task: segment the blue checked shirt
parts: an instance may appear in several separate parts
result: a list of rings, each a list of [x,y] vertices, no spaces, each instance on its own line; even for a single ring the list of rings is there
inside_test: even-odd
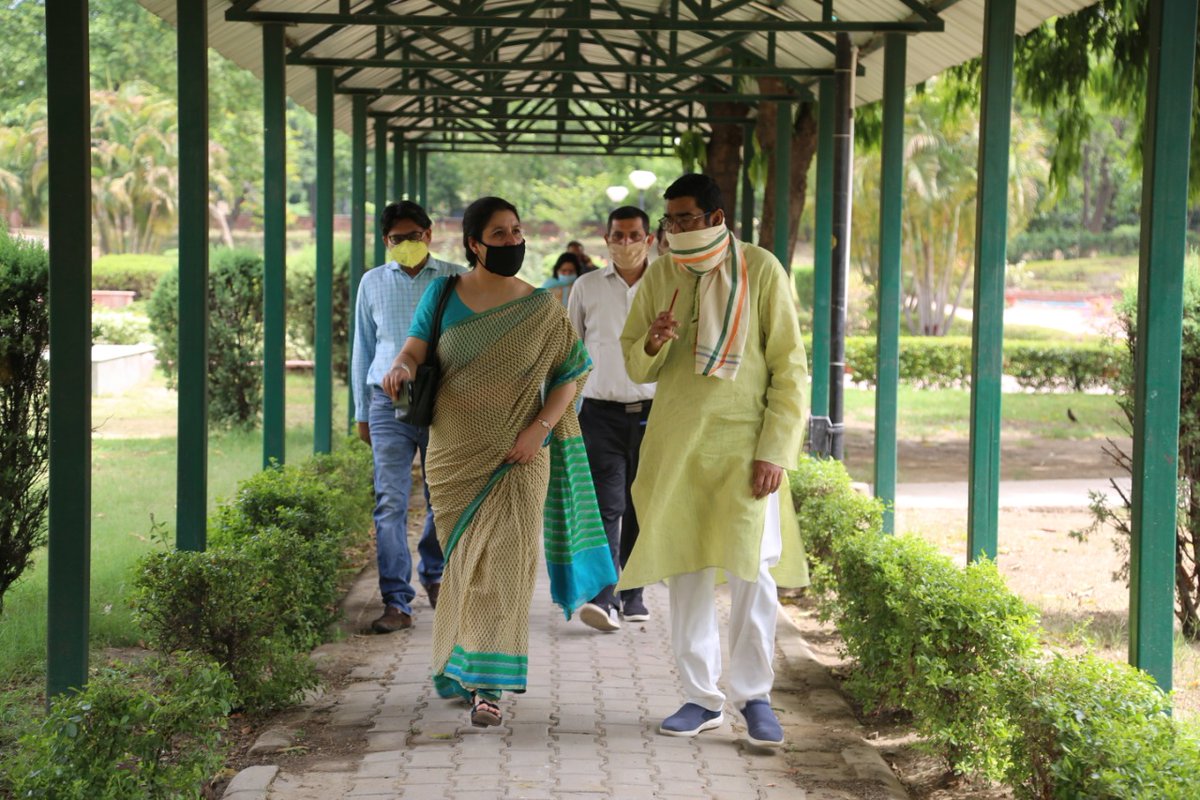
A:
[[[355,333],[352,354],[352,378],[354,389],[356,421],[368,422],[370,401],[373,387],[379,386],[405,341],[417,306],[424,292],[437,276],[466,273],[466,268],[430,256],[424,269],[413,279],[394,261],[365,272],[359,285],[355,315]]]

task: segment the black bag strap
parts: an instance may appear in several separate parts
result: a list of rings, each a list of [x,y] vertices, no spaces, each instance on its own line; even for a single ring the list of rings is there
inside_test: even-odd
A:
[[[433,322],[433,327],[429,344],[429,352],[426,359],[427,364],[430,358],[437,360],[436,350],[440,335],[442,318],[450,296],[454,290],[455,285],[459,276],[456,274],[449,276],[440,297],[436,309]]]

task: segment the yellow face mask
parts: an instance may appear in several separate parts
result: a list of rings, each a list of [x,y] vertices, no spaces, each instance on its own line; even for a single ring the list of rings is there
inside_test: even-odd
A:
[[[405,241],[388,249],[389,258],[404,267],[412,268],[420,264],[429,254],[428,244],[423,241]]]

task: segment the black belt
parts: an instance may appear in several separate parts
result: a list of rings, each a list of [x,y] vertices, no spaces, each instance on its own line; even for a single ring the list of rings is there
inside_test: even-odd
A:
[[[584,402],[588,404],[594,404],[601,407],[620,411],[627,414],[639,414],[650,409],[652,401],[648,400],[626,403],[594,399],[590,398],[585,398]]]

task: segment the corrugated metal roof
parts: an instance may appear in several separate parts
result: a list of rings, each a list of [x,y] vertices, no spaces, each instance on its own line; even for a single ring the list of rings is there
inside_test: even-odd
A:
[[[552,21],[562,15],[562,4],[535,3],[536,28],[505,33],[504,15],[531,5],[527,0],[488,1],[485,13],[496,18],[492,29],[455,26],[450,16],[444,29],[414,31],[397,24],[381,30],[369,25],[346,25],[331,29],[323,20],[290,25],[285,36],[290,54],[308,42],[306,57],[370,59],[378,54],[380,42],[448,66],[425,71],[425,84],[448,94],[470,87],[483,93],[532,89],[549,100],[557,98],[556,89],[584,100],[622,90],[635,80],[613,69],[615,65],[669,49],[672,37],[680,53],[709,48],[685,62],[692,69],[675,76],[663,89],[645,93],[645,107],[664,106],[708,84],[696,65],[774,60],[774,64],[791,69],[833,69],[832,34],[782,31],[789,22],[822,20],[821,0],[732,3],[720,20],[755,21],[754,29],[734,35],[722,47],[723,34],[702,30],[668,33],[650,30],[668,21],[662,0],[637,0],[612,4],[593,0],[590,17],[605,28],[571,35]],[[985,0],[925,0],[924,5],[938,10],[944,31],[909,34],[917,40],[908,47],[907,84],[916,84],[980,54]],[[224,56],[261,77],[262,38],[259,24],[226,20],[227,12],[237,4],[257,12],[336,15],[344,0],[260,0],[254,3],[208,0],[209,44]],[[392,111],[419,94],[420,85],[402,69],[374,65],[353,70],[338,68],[339,88],[398,91],[371,99],[372,111]],[[495,60],[501,65],[543,64],[562,58],[572,40],[591,71],[567,73],[532,70],[466,74],[452,64],[482,39],[506,37],[493,51]],[[850,35],[860,49],[863,72],[856,80],[856,104],[873,102],[882,96],[882,34],[858,31]],[[833,5],[841,22],[920,21],[907,0],[840,0]],[[1089,6],[1096,0],[1020,0],[1017,9],[1017,34],[1024,34],[1047,19]],[[444,4],[422,0],[400,0],[380,11],[372,0],[357,0],[348,4],[355,13],[395,14],[397,20],[445,15]],[[315,67],[291,65],[287,70],[287,94],[297,103],[315,112]],[[350,96],[338,93],[334,102],[335,126],[349,133],[351,126]],[[176,0],[138,0],[151,12],[175,25]],[[689,18],[691,3],[683,0],[681,18]],[[812,83],[811,77],[798,77],[792,85]],[[397,45],[405,36],[413,38],[409,45]],[[727,75],[723,79],[730,87],[736,85]]]

